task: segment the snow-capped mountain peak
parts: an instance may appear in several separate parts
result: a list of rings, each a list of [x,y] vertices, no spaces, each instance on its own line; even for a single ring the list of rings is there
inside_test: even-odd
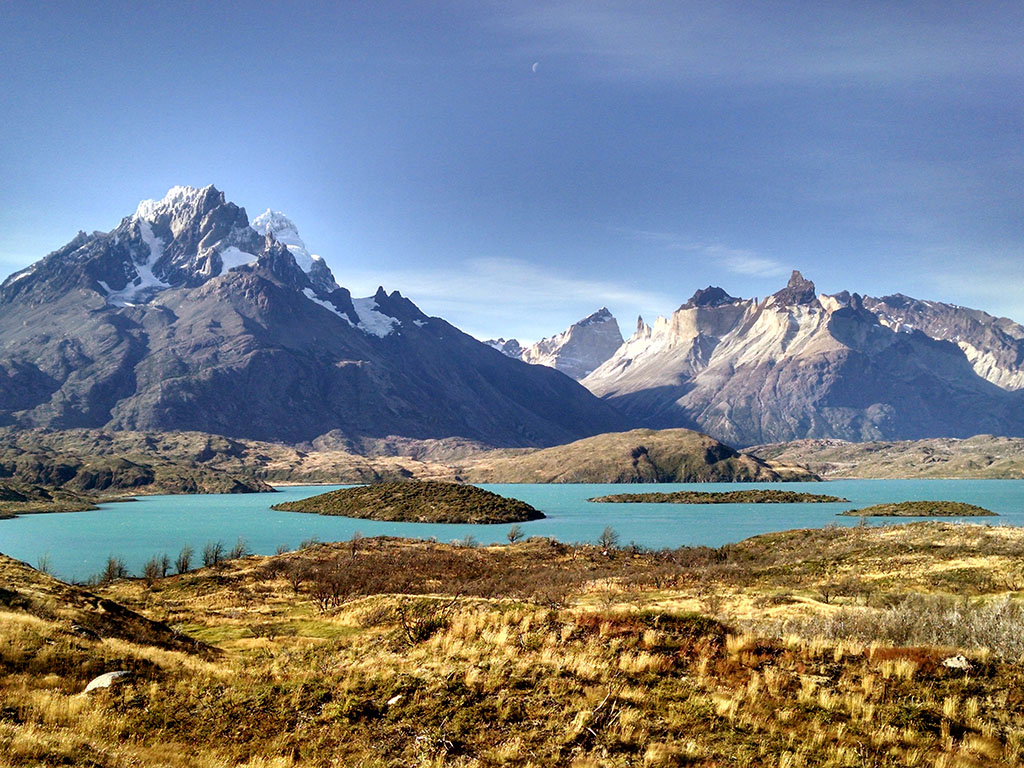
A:
[[[249,225],[262,236],[271,235],[288,249],[301,269],[308,275],[315,286],[325,291],[330,292],[338,287],[332,273],[321,256],[310,253],[298,232],[296,225],[282,212],[269,209],[252,220]]]
[[[133,218],[137,220],[145,220],[152,223],[164,216],[169,215],[171,219],[171,228],[176,237],[180,232],[182,227],[190,220],[200,216],[211,208],[224,203],[224,195],[211,184],[201,188],[189,186],[173,186],[161,200],[148,199],[140,201]]]

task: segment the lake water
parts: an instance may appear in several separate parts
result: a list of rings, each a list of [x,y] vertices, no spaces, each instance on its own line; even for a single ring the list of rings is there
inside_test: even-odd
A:
[[[526,484],[483,485],[489,490],[528,502],[548,515],[546,519],[520,525],[526,535],[553,537],[564,542],[594,542],[608,524],[614,528],[624,545],[632,542],[652,548],[698,545],[719,546],[761,533],[834,524],[857,525],[860,519],[835,516],[838,512],[877,503],[911,500],[949,500],[973,503],[999,513],[1000,517],[973,519],[991,525],[1024,525],[1024,480],[841,480],[824,483],[730,484],[532,485]],[[229,550],[241,536],[252,553],[273,554],[279,546],[295,548],[304,540],[338,541],[350,539],[354,533],[454,540],[470,535],[482,544],[505,542],[509,525],[451,525],[379,522],[269,510],[271,504],[303,498],[343,486],[286,487],[276,494],[165,496],[142,497],[134,502],[102,505],[98,511],[24,516],[0,522],[0,552],[36,565],[45,554],[55,575],[68,580],[84,580],[101,570],[110,554],[122,558],[135,574],[151,556],[166,553],[173,559],[186,543],[195,550],[194,565],[206,543],[220,540]],[[827,494],[848,498],[850,503],[822,504],[764,504],[710,505],[589,503],[586,498],[613,493],[684,490],[731,490],[763,487]],[[869,524],[892,522],[891,518],[873,518]]]

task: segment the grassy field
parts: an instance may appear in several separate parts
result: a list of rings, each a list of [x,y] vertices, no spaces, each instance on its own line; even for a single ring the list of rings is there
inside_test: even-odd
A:
[[[652,552],[531,540],[487,548],[390,539],[363,539],[263,557],[247,557],[168,578],[115,580],[89,594],[8,559],[0,563],[0,765],[343,766],[1007,766],[1024,761],[1024,531],[1015,528],[927,523],[899,526],[829,529],[764,535],[727,547]],[[94,674],[123,669],[135,675],[118,688],[80,695]]]

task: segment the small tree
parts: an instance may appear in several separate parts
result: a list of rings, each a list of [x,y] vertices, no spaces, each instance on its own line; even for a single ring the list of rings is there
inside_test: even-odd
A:
[[[241,559],[248,556],[249,553],[247,547],[247,543],[244,537],[239,536],[234,546],[230,551],[228,555],[228,559]]]
[[[605,550],[613,550],[617,548],[619,544],[619,535],[610,525],[605,527],[598,539],[598,545]]]
[[[186,544],[181,550],[175,561],[175,566],[177,574],[182,574],[190,570],[192,559],[194,553],[192,548]]]
[[[37,563],[37,570],[42,573],[49,575],[52,575],[50,554],[47,552],[39,556]]]
[[[301,585],[311,576],[311,570],[309,564],[302,561],[294,561],[289,563],[285,572],[285,576],[287,580],[296,594],[300,593]]]
[[[350,550],[352,559],[355,559],[358,553],[359,547],[363,537],[359,531],[355,531],[352,535],[350,541]]]
[[[128,570],[123,559],[110,555],[108,559],[103,571],[99,578],[99,583],[109,583],[115,580],[128,577]]]
[[[160,576],[160,560],[155,556],[145,563],[142,574],[147,586],[152,586]]]
[[[224,544],[220,541],[209,542],[204,546],[203,555],[203,563],[205,567],[215,567],[219,565],[223,559],[224,555]]]
[[[164,552],[160,557],[159,563],[160,567],[160,574],[161,578],[165,578],[168,574],[170,567],[170,560],[169,556]]]
[[[510,544],[514,544],[523,539],[524,534],[522,528],[517,523],[511,526],[506,535],[507,540]]]

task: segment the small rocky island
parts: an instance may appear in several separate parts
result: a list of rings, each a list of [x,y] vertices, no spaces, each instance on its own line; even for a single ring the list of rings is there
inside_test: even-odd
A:
[[[850,510],[838,513],[843,516],[866,517],[955,517],[998,516],[998,514],[982,507],[968,503],[949,501],[907,501],[905,502],[880,504],[858,509]]]
[[[398,522],[494,524],[523,522],[545,518],[544,514],[525,502],[496,494],[474,486],[437,481],[390,482],[338,490],[297,501],[273,505],[275,510],[313,513],[382,521]]]
[[[592,502],[627,503],[638,503],[712,504],[717,503],[728,504],[751,503],[826,503],[847,502],[848,500],[840,497],[783,490],[765,489],[748,489],[744,490],[719,492],[703,491],[684,491],[616,494],[587,499]]]

